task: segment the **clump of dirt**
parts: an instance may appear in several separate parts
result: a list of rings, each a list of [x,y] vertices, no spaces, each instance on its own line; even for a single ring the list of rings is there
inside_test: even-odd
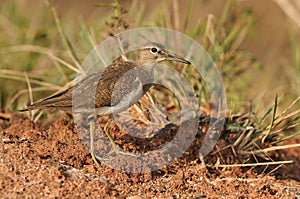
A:
[[[300,189],[299,178],[300,164],[299,157],[300,149],[296,148],[279,152],[273,155],[283,159],[295,160],[294,164],[286,165],[267,176],[266,171],[258,173],[254,168],[221,168],[205,166],[198,160],[198,153],[201,142],[201,136],[197,135],[193,143],[183,155],[168,166],[151,172],[135,173],[125,173],[102,164],[98,165],[92,160],[89,150],[82,142],[78,135],[78,130],[74,124],[66,119],[60,119],[44,126],[40,124],[35,124],[23,117],[9,115],[9,117],[0,117],[0,193],[3,198],[21,198],[25,197],[38,198],[106,198],[110,197],[125,198],[215,198],[223,197],[228,198],[295,198],[300,197]],[[139,150],[149,150],[158,147],[157,143],[174,136],[174,126],[169,126],[156,137],[143,149],[145,140],[127,137],[118,127],[111,127],[112,134],[123,149],[127,149],[134,153]],[[216,165],[216,156],[207,156],[205,160],[207,165]],[[299,142],[299,138],[290,142]],[[128,140],[124,144],[123,140]]]

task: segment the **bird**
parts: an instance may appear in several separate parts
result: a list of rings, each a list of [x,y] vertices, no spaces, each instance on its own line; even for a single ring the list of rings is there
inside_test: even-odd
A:
[[[180,62],[186,64],[190,64],[192,63],[178,55],[169,53],[162,44],[154,42],[149,42],[137,50],[135,60],[126,60],[118,59],[114,61],[109,65],[103,69],[88,75],[67,89],[30,105],[26,108],[19,111],[28,111],[36,109],[43,109],[56,108],[71,113],[91,113],[91,109],[96,110],[96,115],[99,117],[106,115],[110,116],[115,113],[119,113],[125,110],[129,107],[137,102],[152,86],[151,82],[153,82],[155,65],[164,61],[171,61]],[[89,123],[90,139],[90,151],[92,158],[98,165],[103,159],[95,154],[94,147],[94,139],[95,123],[93,118]],[[108,131],[105,128],[104,131],[113,146],[115,151],[121,153],[129,155],[131,154],[117,149],[117,147]],[[77,92],[74,98],[74,91]]]

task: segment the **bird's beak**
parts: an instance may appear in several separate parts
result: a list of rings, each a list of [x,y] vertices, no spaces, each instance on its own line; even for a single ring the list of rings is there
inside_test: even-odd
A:
[[[177,56],[171,55],[172,54],[167,54],[166,59],[167,60],[179,62],[187,64],[191,64],[192,63],[184,59]]]

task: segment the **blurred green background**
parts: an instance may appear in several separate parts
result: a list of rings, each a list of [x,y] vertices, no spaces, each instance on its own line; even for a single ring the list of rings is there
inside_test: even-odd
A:
[[[274,102],[275,96],[285,94],[285,103],[288,104],[300,95],[300,1],[286,1],[280,4],[275,0],[238,0],[226,1],[212,0],[186,1],[172,0],[160,1],[156,0],[150,1],[129,0],[123,1],[85,0],[59,0],[45,1],[23,0],[0,0],[0,82],[1,86],[0,95],[0,107],[5,110],[11,111],[25,107],[30,101],[28,87],[33,94],[33,101],[39,100],[60,89],[75,77],[75,71],[92,48],[110,35],[132,28],[150,26],[164,27],[180,31],[195,39],[204,46],[216,62],[223,76],[228,96],[228,106],[234,113],[253,106],[256,111],[266,111]]]

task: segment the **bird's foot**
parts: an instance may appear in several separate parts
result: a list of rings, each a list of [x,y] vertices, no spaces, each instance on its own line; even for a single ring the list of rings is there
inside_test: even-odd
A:
[[[112,158],[107,158],[101,157],[92,152],[91,151],[91,155],[94,162],[98,165],[100,165],[100,162],[104,161],[108,161],[114,159]]]
[[[112,151],[110,152],[116,154],[116,156],[115,155],[111,154],[110,155],[109,153],[107,158],[102,157],[91,152],[91,155],[94,162],[98,165],[100,165],[101,162],[109,161],[113,160],[117,155],[121,154],[122,155],[126,155],[134,157],[136,157],[136,155],[132,153],[121,150],[120,147],[116,146],[114,146]]]
[[[113,151],[118,155],[119,154],[131,156],[136,157],[136,155],[132,153],[124,151],[121,149],[120,148],[120,147],[115,144],[113,144]]]

